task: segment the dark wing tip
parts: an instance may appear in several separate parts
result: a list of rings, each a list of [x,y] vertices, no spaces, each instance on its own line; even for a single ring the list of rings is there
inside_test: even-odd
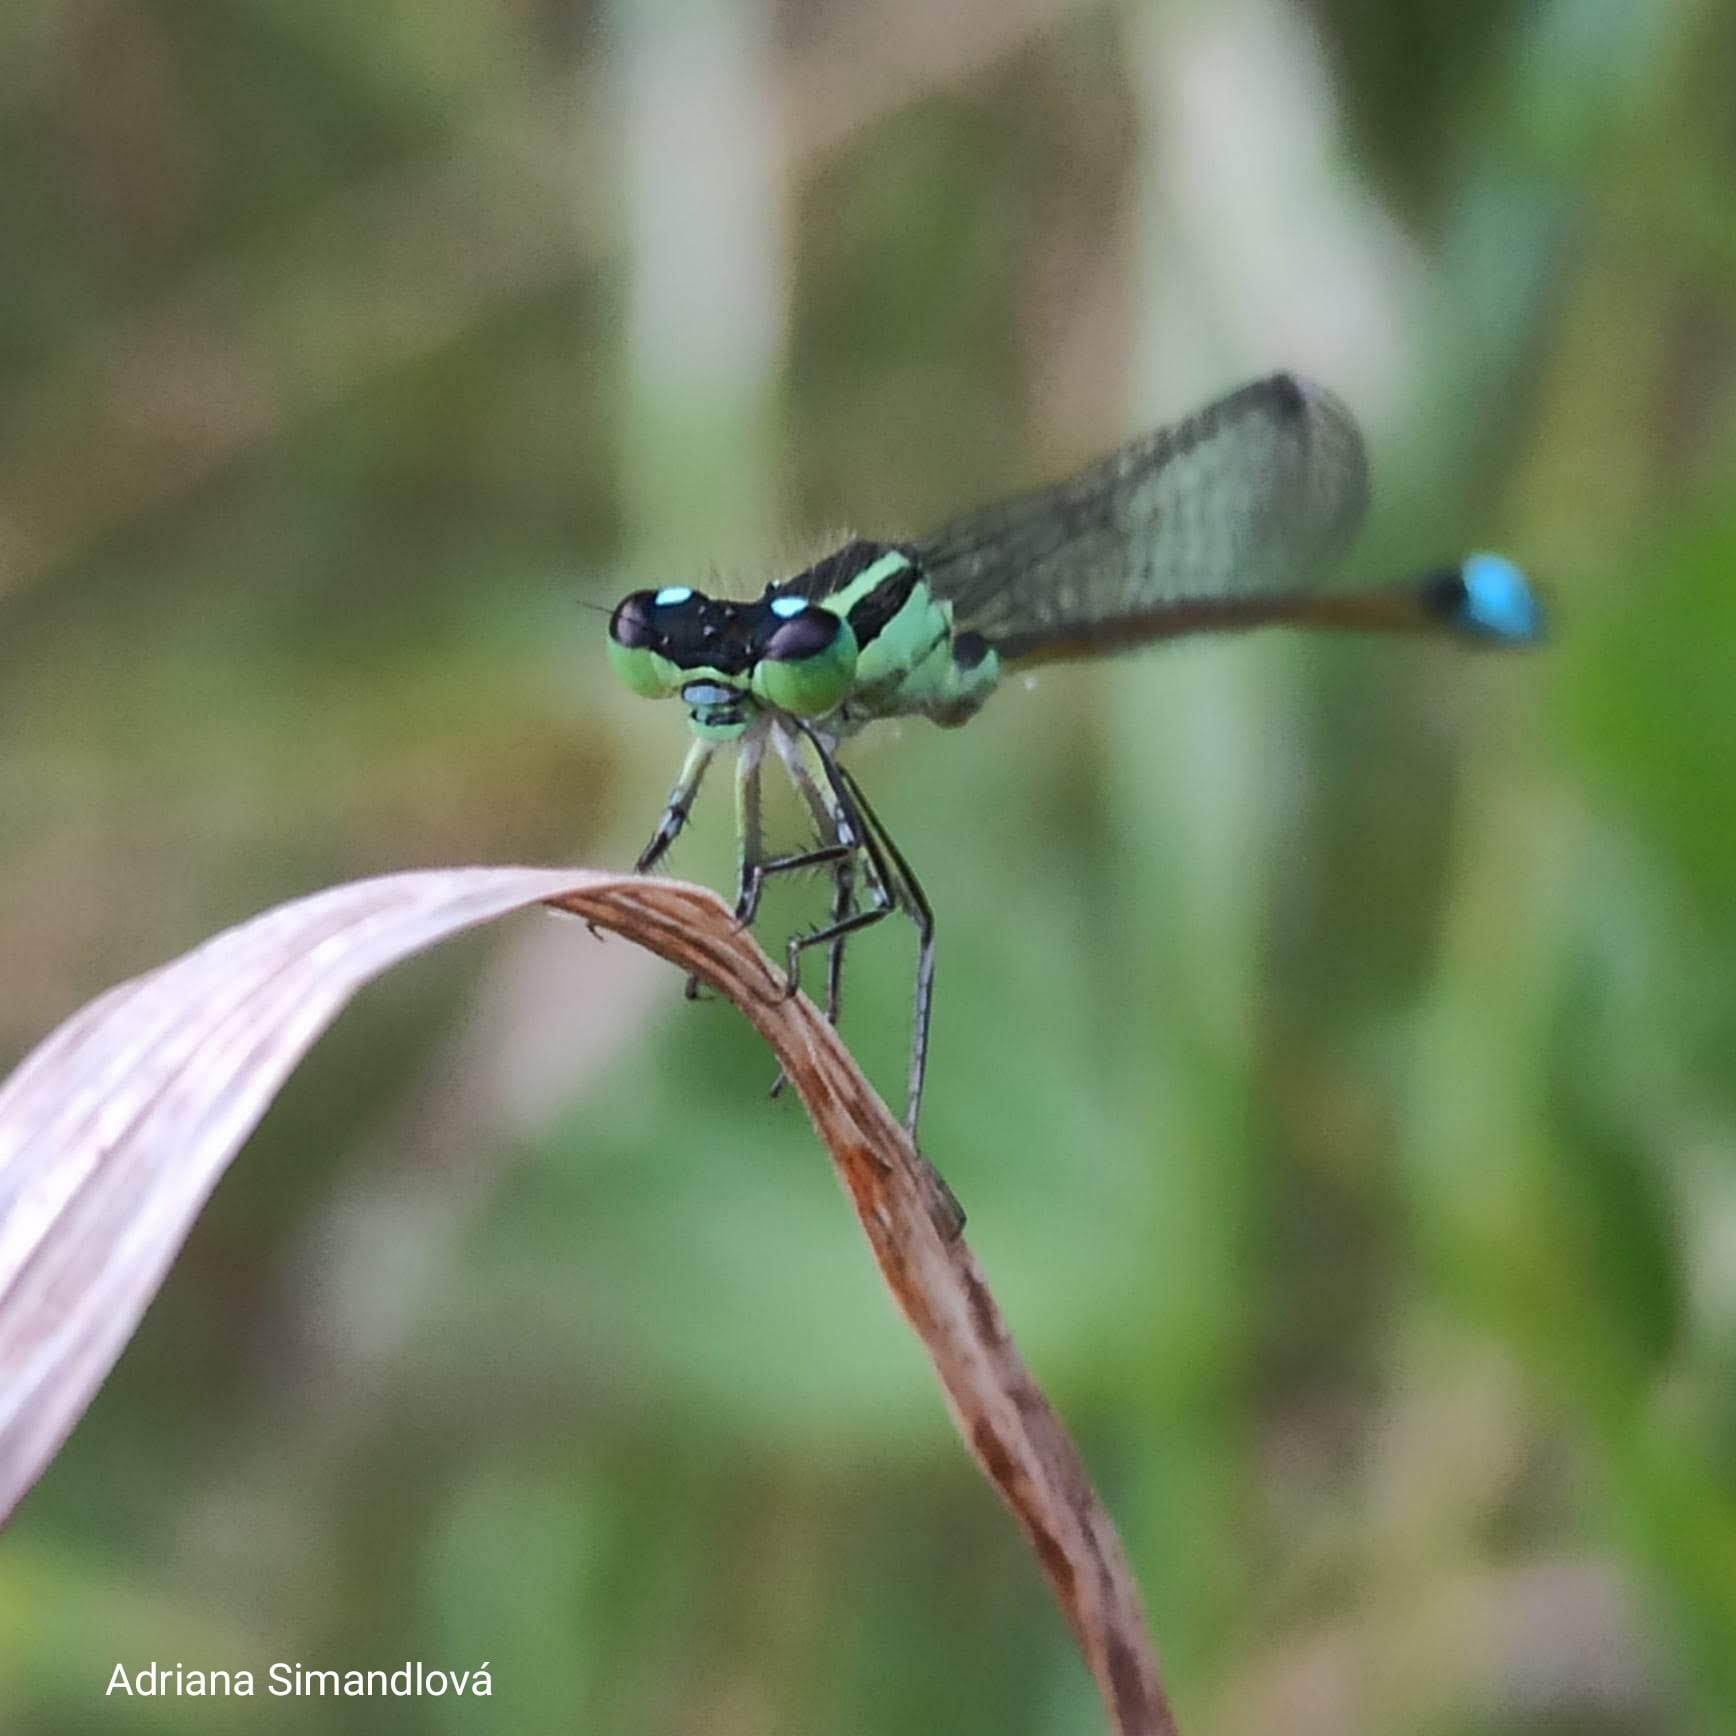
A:
[[[1286,417],[1299,417],[1306,413],[1309,402],[1309,388],[1293,373],[1283,370],[1268,377],[1259,384],[1264,399]]]

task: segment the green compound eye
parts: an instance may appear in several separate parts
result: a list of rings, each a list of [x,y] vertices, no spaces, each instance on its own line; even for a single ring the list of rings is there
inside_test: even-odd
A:
[[[818,716],[833,709],[848,693],[855,678],[858,644],[847,620],[829,610],[809,605],[783,619],[767,642],[752,672],[752,691],[765,705],[801,716]]]
[[[656,593],[642,591],[630,595],[619,604],[611,617],[607,643],[607,655],[615,674],[630,691],[642,697],[659,699],[669,696],[676,684],[667,678],[672,671],[670,664],[652,649],[657,640],[649,618],[658,598]]]

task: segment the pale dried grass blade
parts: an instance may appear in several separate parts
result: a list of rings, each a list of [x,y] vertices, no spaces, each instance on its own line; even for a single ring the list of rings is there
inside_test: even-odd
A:
[[[732,1001],[767,1039],[824,1139],[894,1297],[928,1350],[964,1439],[1030,1538],[1099,1686],[1116,1732],[1166,1736],[1174,1731],[1134,1585],[1117,1535],[1060,1423],[1024,1368],[969,1248],[944,1232],[947,1202],[909,1141],[811,1002],[786,992],[784,979],[713,893],[680,883],[561,870],[475,868],[406,873],[339,887],[268,912],[90,1004],[47,1039],[0,1090],[0,1515],[12,1509],[83,1412],[157,1289],[201,1204],[300,1058],[357,989],[391,965],[457,932],[543,901],[627,936],[703,979]]]
[[[470,926],[600,878],[574,870],[477,869],[405,874],[345,885],[278,908],[222,934],[180,959],[109,992],[59,1027],[0,1089],[0,1514],[10,1510],[85,1408],[155,1291],[204,1200],[287,1076],[356,990],[393,963]]]

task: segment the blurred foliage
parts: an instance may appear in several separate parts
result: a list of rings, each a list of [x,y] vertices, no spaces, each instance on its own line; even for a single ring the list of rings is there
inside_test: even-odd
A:
[[[1561,633],[1543,657],[1482,661],[1410,644],[1220,643],[1012,684],[968,732],[890,731],[855,760],[940,911],[939,1001],[925,1144],[970,1207],[973,1238],[1033,1364],[1071,1421],[1126,1530],[1186,1728],[1203,1732],[1720,1732],[1736,1702],[1736,860],[1736,514],[1736,9],[1713,0],[962,5],[608,6],[44,0],[0,19],[0,1045],[12,1058],[94,992],[277,898],[386,867],[477,860],[631,861],[681,753],[681,722],[610,689],[595,608],[664,575],[763,574],[846,523],[892,535],[1067,465],[1245,375],[1286,364],[1328,377],[1367,413],[1379,482],[1364,571],[1497,541],[1549,578]],[[0,1551],[0,1718],[12,1730],[1063,1731],[1098,1727],[1092,1692],[1019,1538],[970,1471],[812,1146],[744,1027],[634,958],[551,921],[417,965],[366,998],[303,1069],[203,1218],[156,1309]],[[493,1671],[492,1700],[103,1700],[113,1665],[392,1667],[405,1660]],[[846,1032],[888,1087],[901,1077],[911,948],[887,931],[855,948]],[[727,804],[711,801],[676,869],[727,880]],[[768,900],[767,931],[814,916],[812,886]]]

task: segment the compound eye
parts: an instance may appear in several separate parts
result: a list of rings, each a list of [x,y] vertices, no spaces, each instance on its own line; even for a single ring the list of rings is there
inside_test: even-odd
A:
[[[832,710],[849,692],[857,666],[857,642],[847,618],[817,606],[802,606],[796,599],[779,599],[772,606],[779,623],[766,642],[753,668],[752,687],[756,696],[773,708],[803,716],[820,716]]]
[[[831,647],[843,622],[841,617],[826,609],[809,607],[781,622],[766,643],[761,656],[776,662],[793,662],[821,654]]]
[[[626,650],[648,649],[655,643],[655,636],[651,624],[652,613],[656,605],[655,594],[647,590],[628,595],[618,604],[610,619],[609,632],[612,641]]]
[[[629,690],[642,697],[661,698],[674,691],[680,674],[658,649],[666,640],[653,624],[653,616],[666,600],[666,594],[644,591],[629,595],[616,607],[610,619],[606,653],[617,676]]]

